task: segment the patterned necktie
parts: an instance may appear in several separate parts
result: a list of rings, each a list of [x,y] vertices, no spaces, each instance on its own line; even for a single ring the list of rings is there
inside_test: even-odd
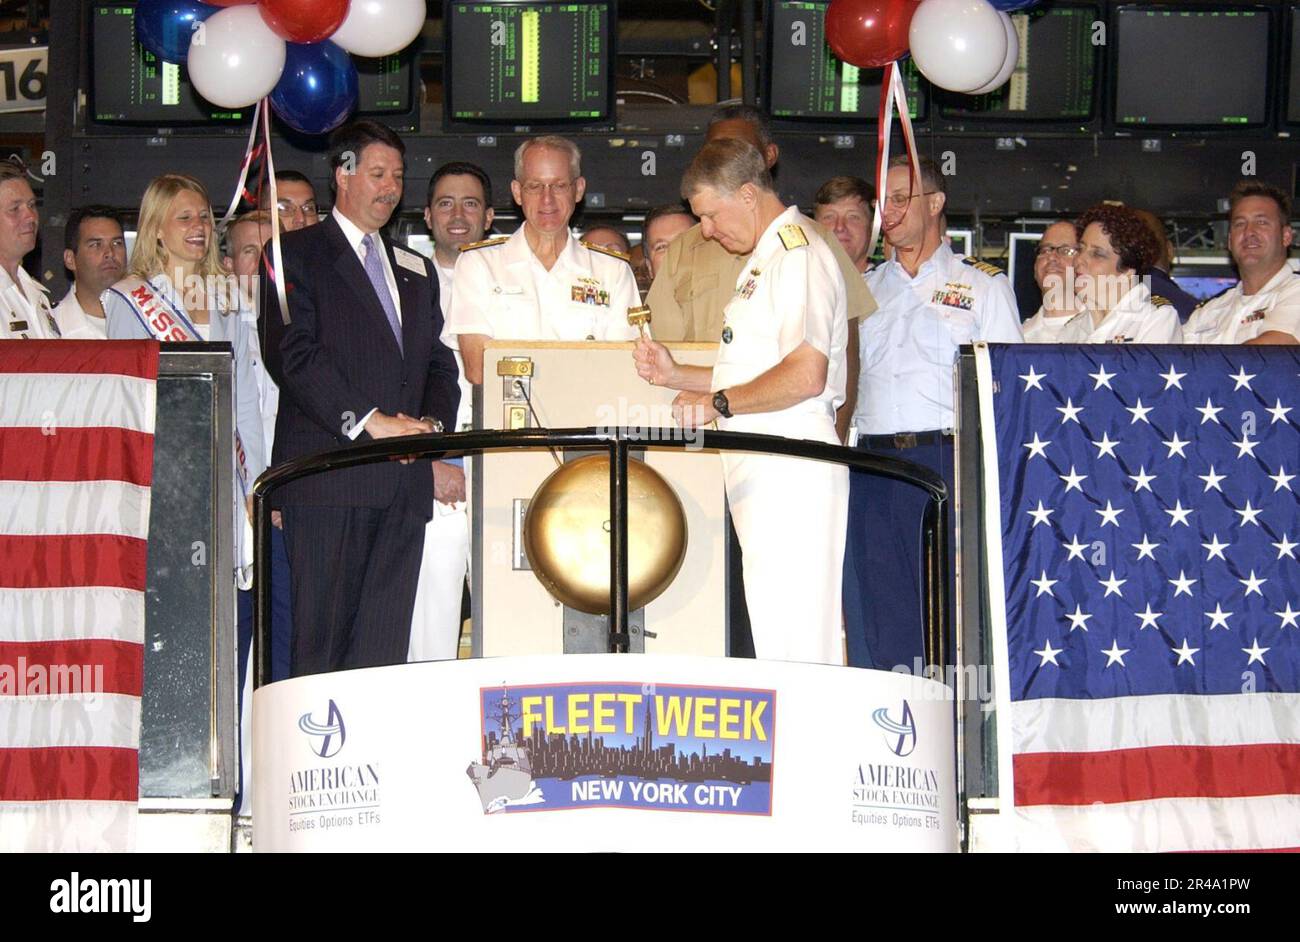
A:
[[[372,235],[368,234],[362,239],[362,245],[365,249],[364,269],[374,289],[392,330],[400,352],[404,352],[402,338],[402,330],[385,276],[377,245]]]

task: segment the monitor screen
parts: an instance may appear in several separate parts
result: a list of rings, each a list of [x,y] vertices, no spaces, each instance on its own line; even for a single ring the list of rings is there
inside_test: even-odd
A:
[[[613,122],[614,82],[613,73],[616,20],[614,0],[575,0],[558,4],[504,0],[476,3],[447,0],[444,12],[444,113],[447,124],[512,127],[548,124],[602,125]]]
[[[1050,8],[1015,14],[1011,18],[1019,37],[1019,61],[1008,82],[992,92],[977,96],[943,92],[941,114],[948,119],[1061,122],[1087,122],[1095,115],[1095,92],[1101,46],[1094,42],[1095,25],[1100,19],[1099,9],[1093,4],[1075,5],[1053,4]]]
[[[1286,121],[1291,124],[1300,124],[1300,2],[1291,5],[1290,20],[1289,69]]]
[[[1176,284],[1199,301],[1204,301],[1215,297],[1236,285],[1239,280],[1234,276],[1210,276],[1198,274],[1179,274],[1175,273],[1172,277]]]
[[[836,59],[826,40],[824,22],[829,0],[772,0],[768,19],[769,29],[765,68],[768,111],[775,120],[875,121],[878,117],[884,69],[862,69]],[[925,117],[924,79],[909,58],[901,65],[911,118],[918,119]]]
[[[951,251],[958,256],[970,256],[973,251],[973,230],[948,228],[945,235]]]
[[[412,110],[414,95],[414,64],[417,56],[412,50],[379,58],[351,57],[358,74],[358,102],[357,113],[371,115],[406,113]]]
[[[94,4],[91,13],[91,116],[95,122],[151,125],[157,127],[179,124],[239,123],[251,119],[252,109],[222,109],[208,103],[195,92],[189,82],[185,66],[161,61],[137,42],[134,4],[119,2],[111,4]]]
[[[1021,318],[1024,320],[1034,315],[1042,304],[1042,295],[1034,277],[1034,263],[1039,242],[1043,233],[1017,232],[1009,235],[1008,268],[1008,276],[1012,284]]]
[[[1143,4],[1117,7],[1114,23],[1115,61],[1114,121],[1121,127],[1178,127],[1231,129],[1264,125],[1268,119],[1269,37],[1271,18],[1265,6],[1194,6],[1182,4]],[[1212,67],[1213,63],[1232,64],[1223,68]]]

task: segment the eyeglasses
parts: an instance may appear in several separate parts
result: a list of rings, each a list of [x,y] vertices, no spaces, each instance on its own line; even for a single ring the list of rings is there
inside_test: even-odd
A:
[[[317,214],[317,209],[316,205],[313,201],[309,201],[299,204],[286,200],[280,200],[277,204],[277,210],[280,215],[288,215],[301,214],[304,216]]]
[[[1047,257],[1053,255],[1066,259],[1071,259],[1080,254],[1081,250],[1079,246],[1066,244],[1060,245],[1040,244],[1036,252],[1036,257]]]
[[[557,198],[563,198],[568,196],[573,186],[572,181],[567,181],[545,184],[535,181],[529,181],[522,184],[522,189],[525,194],[531,197],[539,196],[545,191],[549,191],[551,195]]]
[[[885,202],[897,209],[902,209],[908,206],[911,200],[923,196],[934,195],[935,191],[922,191],[924,192],[915,193],[908,195],[901,193],[896,193],[890,194],[885,197]]]

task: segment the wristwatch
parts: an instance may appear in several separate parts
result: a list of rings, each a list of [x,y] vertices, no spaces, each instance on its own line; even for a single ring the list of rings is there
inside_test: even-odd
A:
[[[427,415],[421,417],[421,421],[429,423],[433,428],[433,432],[436,434],[442,434],[445,430],[441,420]]]
[[[729,418],[733,417],[725,390],[720,390],[714,393],[712,401],[713,408],[724,418]]]

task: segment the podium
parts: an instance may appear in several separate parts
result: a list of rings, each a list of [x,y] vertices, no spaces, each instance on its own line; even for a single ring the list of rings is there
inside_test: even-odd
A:
[[[559,462],[593,452],[558,454],[540,449],[474,457],[471,488],[475,522],[472,540],[473,653],[478,656],[596,653],[607,651],[604,619],[570,609],[553,598],[531,569],[522,541],[528,502]],[[676,391],[648,385],[634,371],[631,343],[492,341],[484,352],[484,383],[475,389],[475,427],[480,429],[608,427],[631,426],[674,428],[670,407]],[[664,593],[631,616],[632,651],[642,653],[719,656],[726,654],[726,514],[721,465],[716,453],[689,449],[655,449],[650,441],[641,458],[667,481],[681,502],[686,517],[686,553],[677,575]],[[679,363],[710,366],[716,355],[716,344],[680,343],[667,345]]]

